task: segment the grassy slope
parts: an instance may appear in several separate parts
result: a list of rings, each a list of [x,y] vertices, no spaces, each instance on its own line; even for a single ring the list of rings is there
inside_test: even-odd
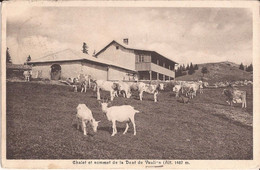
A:
[[[118,134],[111,138],[111,122],[108,122],[98,106],[95,95],[91,90],[86,93],[74,93],[68,86],[46,85],[31,83],[7,83],[7,158],[10,159],[252,159],[253,153],[252,128],[252,92],[249,87],[244,87],[248,92],[248,109],[241,109],[239,104],[231,108],[225,103],[221,94],[221,89],[206,89],[204,94],[200,94],[188,104],[178,103],[172,93],[168,93],[164,92],[159,94],[159,102],[155,104],[152,100],[152,95],[144,94],[144,101],[137,100],[137,93],[132,99],[116,98],[112,105],[130,104],[140,111],[136,116],[137,135],[133,137],[133,129],[131,124],[127,134],[123,135],[125,124],[117,122]],[[102,120],[96,134],[88,127],[90,135],[84,136],[82,132],[76,129],[72,122],[76,112],[76,108],[79,103],[85,103],[91,109],[96,120]],[[246,116],[247,120],[234,119],[226,113],[233,113]],[[108,94],[101,93],[103,97]]]
[[[200,64],[198,65],[199,69],[195,73],[191,75],[187,75],[175,78],[178,80],[194,80],[196,81],[200,79],[203,75],[201,72],[201,70],[203,67],[207,67],[209,71],[209,73],[204,75],[204,77],[211,83],[223,81],[223,82],[228,81],[247,80],[252,80],[253,74],[250,73],[239,69],[239,65],[235,64],[231,62],[222,62],[218,63],[212,63]]]

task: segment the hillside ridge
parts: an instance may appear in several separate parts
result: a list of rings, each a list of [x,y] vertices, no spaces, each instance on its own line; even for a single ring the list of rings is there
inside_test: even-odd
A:
[[[225,81],[229,81],[247,80],[251,80],[253,79],[253,75],[251,72],[247,72],[239,69],[239,65],[235,63],[228,61],[223,61],[221,62],[209,63],[197,64],[199,69],[194,71],[196,72],[195,73],[191,75],[186,75],[178,77],[176,77],[176,80],[197,81],[198,80],[204,79],[203,80],[214,83],[216,82]],[[201,69],[206,66],[209,72],[209,73],[203,75],[201,72]]]

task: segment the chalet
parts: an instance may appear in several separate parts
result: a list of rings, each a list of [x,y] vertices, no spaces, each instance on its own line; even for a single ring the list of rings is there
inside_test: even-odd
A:
[[[119,43],[114,40],[98,52],[97,52],[95,56],[100,59],[104,59],[109,60],[114,62],[112,63],[118,64],[136,71],[138,74],[138,79],[141,80],[171,80],[175,79],[175,68],[176,62],[171,60],[160,54],[155,51],[146,50],[131,48],[128,47],[128,39],[124,39],[123,41],[124,45],[123,45]]]
[[[77,52],[70,49],[60,51],[31,61],[27,64],[32,66],[32,74],[33,72],[32,78],[52,79],[53,80],[65,79],[71,77],[75,77],[80,74],[84,74],[89,75],[94,79],[111,80],[132,80],[136,74],[135,70],[127,66],[123,66],[121,65],[105,59],[99,58],[94,57],[87,54],[83,54],[82,52]]]

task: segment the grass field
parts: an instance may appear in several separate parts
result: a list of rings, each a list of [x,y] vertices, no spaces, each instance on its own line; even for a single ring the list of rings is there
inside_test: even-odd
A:
[[[248,108],[241,110],[241,104],[237,104],[233,107],[228,106],[222,93],[222,89],[205,89],[204,94],[200,94],[188,104],[179,103],[174,96],[173,92],[161,92],[158,97],[159,102],[154,104],[152,95],[144,94],[144,101],[139,101],[136,92],[131,99],[117,98],[112,102],[112,105],[130,104],[141,112],[135,115],[137,134],[135,137],[133,134],[133,128],[131,124],[126,135],[122,134],[125,127],[125,123],[117,123],[118,134],[111,138],[112,129],[111,122],[107,121],[106,116],[102,113],[97,101],[95,93],[91,91],[87,91],[87,93],[74,93],[68,86],[37,84],[39,83],[13,82],[7,82],[7,159],[187,159],[204,159],[208,160],[219,159],[253,159],[252,98],[252,87],[243,87],[247,92],[247,102]],[[82,131],[76,129],[76,125],[72,125],[72,121],[76,113],[76,108],[79,103],[84,103],[93,111],[93,115],[96,120],[101,120],[97,133],[93,132],[89,125],[89,136],[84,136]],[[108,97],[108,93],[102,93],[101,97]]]

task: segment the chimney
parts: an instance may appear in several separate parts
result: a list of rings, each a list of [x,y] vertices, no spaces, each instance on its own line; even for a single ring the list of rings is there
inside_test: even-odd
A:
[[[123,43],[126,45],[128,45],[128,38],[124,38],[126,39],[123,39]]]

